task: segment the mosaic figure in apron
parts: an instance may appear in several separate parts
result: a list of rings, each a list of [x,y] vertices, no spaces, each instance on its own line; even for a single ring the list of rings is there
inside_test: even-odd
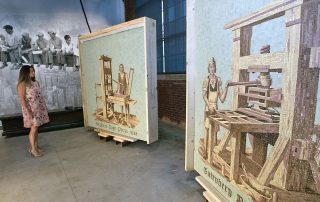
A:
[[[222,90],[222,83],[221,78],[216,75],[216,63],[214,58],[211,58],[213,59],[209,61],[208,67],[208,71],[209,75],[206,76],[203,81],[203,89],[202,87],[203,94],[203,98],[205,103],[204,122],[205,130],[203,142],[203,151],[202,155],[204,159],[207,159],[208,155],[208,144],[210,128],[211,128],[211,132],[211,133],[215,133],[219,131],[219,128],[217,127],[212,128],[208,117],[213,114],[218,110],[218,100],[219,98],[222,103],[225,101],[228,90],[229,85],[229,81],[227,81],[226,85],[224,90]]]

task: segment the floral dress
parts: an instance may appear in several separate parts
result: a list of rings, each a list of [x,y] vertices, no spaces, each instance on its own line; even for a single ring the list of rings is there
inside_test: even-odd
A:
[[[25,93],[26,105],[27,109],[26,110],[23,106],[22,109],[24,125],[25,128],[31,128],[31,126],[40,126],[44,124],[49,122],[48,111],[45,102],[44,98],[41,93],[41,89],[39,84],[36,80],[35,82],[31,82],[31,86],[26,86],[26,95]],[[32,116],[31,118],[27,112],[28,109],[31,112]]]

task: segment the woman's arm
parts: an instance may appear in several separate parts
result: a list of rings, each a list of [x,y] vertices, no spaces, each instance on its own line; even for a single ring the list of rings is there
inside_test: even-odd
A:
[[[24,83],[20,83],[18,86],[18,94],[19,98],[22,108],[26,108],[25,93],[25,89],[26,91],[25,85]]]
[[[31,115],[31,113],[29,109],[28,110],[25,98],[26,94],[25,96],[26,92],[25,92],[26,90],[25,83],[20,83],[18,86],[18,94],[19,98],[22,108],[22,110],[26,110],[29,115]]]

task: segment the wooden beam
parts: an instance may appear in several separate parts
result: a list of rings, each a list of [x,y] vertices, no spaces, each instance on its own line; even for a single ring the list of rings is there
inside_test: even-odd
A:
[[[269,72],[270,68],[270,65],[250,65],[248,68],[248,72]]]
[[[280,131],[279,138],[286,136],[293,140],[298,139],[311,139],[315,117],[316,105],[319,76],[319,70],[308,68],[308,59],[310,56],[306,55],[306,50],[316,45],[319,41],[319,37],[315,28],[319,25],[318,16],[320,11],[319,7],[320,1],[309,1],[300,6],[286,11],[285,18],[286,23],[297,19],[301,19],[301,23],[286,28],[286,45],[285,50],[287,53],[287,59],[288,63],[283,76],[283,84],[282,93],[283,95],[280,122]],[[276,180],[281,182],[280,186],[288,190],[299,191],[305,192],[308,182],[308,178],[310,171],[310,167],[306,161],[302,161],[296,158],[290,152],[285,160],[280,166],[277,176],[284,176],[282,180]]]
[[[313,161],[309,161],[310,166],[314,181],[315,181],[315,188],[318,194],[319,192],[320,194],[320,172],[317,170],[319,169],[318,166],[314,160]]]
[[[105,75],[104,66],[104,60],[103,60],[105,56],[100,56],[100,71],[101,87],[102,102],[103,116],[106,120],[107,116],[107,112],[106,91]],[[108,58],[107,56],[106,58]]]
[[[240,37],[240,57],[249,55],[250,53],[251,44],[252,30],[252,26],[245,26],[240,29],[241,32]]]
[[[223,136],[221,140],[217,146],[215,147],[214,148],[214,152],[218,154],[225,149],[229,142],[231,138],[231,134],[229,130],[226,130],[226,131]]]
[[[239,67],[239,61],[241,57],[241,56],[245,56],[250,54],[251,39],[252,33],[252,27],[248,26],[249,27],[244,27],[240,29],[234,30],[233,33],[234,37],[240,37],[240,40],[238,41],[233,42],[233,50],[232,65],[232,69],[233,73],[232,80],[234,82],[245,82],[249,81],[249,73],[246,71],[242,71]],[[238,87],[233,87],[232,102],[232,109],[234,110],[241,106],[245,105],[246,103],[246,99],[245,97],[241,97],[237,94],[240,92],[245,92],[245,90],[244,86],[236,86]]]
[[[105,137],[112,136],[117,138],[120,139],[131,142],[134,142],[138,140],[138,139],[133,138],[117,134],[116,134],[109,132],[105,131],[101,129],[100,129],[97,128],[93,130],[98,133],[99,136]]]
[[[273,99],[270,97],[263,95],[256,94],[250,93],[239,93],[239,95],[246,96],[246,97],[255,99],[260,100],[265,100],[265,102],[274,102],[275,104],[279,104],[279,108],[280,106],[281,100],[277,100]]]
[[[284,15],[284,11],[293,8],[302,4],[304,0],[281,0],[279,1],[275,1],[262,8],[257,11],[256,11],[251,14],[233,21],[225,25],[224,28],[227,29],[235,30],[248,25],[256,25],[264,22]]]
[[[195,11],[196,13],[195,4],[195,0],[189,0],[186,2],[187,12],[186,20],[187,26],[187,39],[188,43],[186,45],[188,50],[186,54],[187,55],[186,70],[187,75],[186,82],[186,117],[185,154],[185,170],[190,171],[194,170],[194,160],[195,144],[194,139],[196,134],[195,131],[195,109],[196,111],[195,102],[196,97],[195,94],[196,90],[194,84],[196,80],[196,60],[197,56],[196,45],[196,29],[194,29],[195,25]],[[159,80],[159,74],[158,77]]]
[[[237,82],[239,82],[239,67],[240,49],[240,40],[235,40],[233,42],[232,65],[232,71],[233,75],[232,77],[232,81]],[[241,104],[238,104],[238,87],[234,87],[233,89],[232,87],[232,109],[235,110]],[[240,39],[240,29],[238,29],[233,31],[233,38],[238,38]],[[246,81],[248,81],[247,79]]]
[[[252,55],[240,57],[239,62],[239,68],[247,70],[250,67],[254,66],[258,68],[259,66],[263,68],[264,70],[265,66],[269,66],[269,71],[276,71],[281,72],[283,68],[285,68],[287,64],[286,57],[286,53],[284,52],[275,52],[273,53],[269,53],[257,55]]]
[[[231,182],[233,180],[237,183],[239,183],[240,170],[240,166],[241,152],[245,149],[245,145],[243,140],[245,137],[246,136],[236,130],[231,130],[231,157],[230,174],[230,178]]]
[[[88,112],[87,95],[86,97],[87,93],[85,78],[84,68],[83,57],[80,57],[80,82],[82,91],[82,103],[83,111],[84,123],[84,127],[88,127],[88,115],[87,110]],[[79,38],[78,40],[79,48],[79,52],[80,56],[83,55],[82,44],[81,45]]]
[[[277,123],[264,123],[258,124],[260,123],[254,124],[249,124],[239,123],[241,124],[235,123],[231,123],[230,126],[230,130],[233,130],[241,132],[245,132],[262,133],[278,133],[279,131],[279,124]]]
[[[230,162],[231,152],[226,150],[224,150],[222,154],[221,152],[221,155],[215,154],[213,156],[214,161],[213,161],[212,165],[219,166],[221,167],[221,174],[226,177],[229,178],[230,176]],[[227,151],[226,153],[224,152]]]
[[[289,27],[294,25],[299,24],[301,23],[301,19],[294,19],[296,20],[289,21],[285,23],[286,27]]]
[[[208,191],[204,191],[203,194],[203,195],[206,200],[206,201],[211,202],[221,202],[221,200],[216,196]]]
[[[249,157],[244,153],[241,153],[240,161],[241,165],[243,163],[246,167],[247,172],[248,172],[254,176],[258,176],[262,168],[263,167]],[[228,173],[229,172],[231,172],[228,169],[228,165],[232,164],[231,163],[231,152],[227,150],[223,150],[219,155],[215,155],[215,156],[219,156],[225,163],[224,164],[226,165]],[[240,173],[244,174],[240,168]],[[218,161],[220,161],[219,163],[222,161],[220,160]]]
[[[263,166],[266,160],[267,156],[268,143],[267,143],[261,139],[256,136],[253,139],[253,146],[252,144],[253,149],[252,156],[252,160],[253,160],[258,163],[261,167]],[[263,134],[260,135],[263,136]]]
[[[261,185],[268,186],[274,175],[279,166],[283,159],[287,150],[289,143],[289,138],[287,137],[279,137],[276,143],[274,148],[269,156],[266,161],[262,169],[257,178],[257,180]]]
[[[117,32],[119,32],[130,29],[133,27],[138,26],[142,27],[144,25],[145,17],[141,17],[143,18],[140,18],[130,21],[119,24],[96,32],[82,35],[79,37],[79,41],[82,42],[82,41],[92,39],[98,36],[101,37],[101,35],[106,34],[113,34]]]
[[[147,91],[147,95],[145,101],[147,108],[147,116],[146,123],[148,127],[147,132],[148,130],[149,136],[148,134],[147,144],[153,143],[158,140],[158,115],[157,117],[158,112],[157,77],[157,71],[153,71],[157,69],[157,60],[156,45],[157,47],[156,40],[156,21],[149,18],[144,18],[145,24],[145,33],[144,37],[145,43],[144,51],[146,68],[148,73],[146,83],[144,87]]]
[[[249,133],[255,137],[256,137],[260,139],[268,144],[272,145],[273,146],[274,146],[276,142],[279,135],[278,133]]]
[[[209,130],[209,141],[207,150],[208,152],[208,160],[211,165],[213,158],[212,160],[213,148],[216,146],[217,142],[217,129],[218,125],[215,124],[211,124]]]

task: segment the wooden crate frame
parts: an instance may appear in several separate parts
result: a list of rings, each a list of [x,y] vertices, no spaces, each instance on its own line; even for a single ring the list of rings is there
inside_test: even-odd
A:
[[[144,63],[145,75],[144,74],[145,86],[144,86],[146,97],[145,101],[146,103],[146,117],[147,133],[145,134],[146,138],[146,142],[149,144],[154,142],[158,140],[158,120],[157,87],[157,77],[156,46],[156,24],[155,20],[148,18],[144,17],[123,23],[92,33],[80,36],[79,39],[80,61],[80,67],[81,83],[83,104],[84,116],[84,123],[85,127],[94,127],[88,125],[88,108],[87,99],[91,99],[86,96],[87,88],[86,86],[87,84],[84,72],[84,68],[86,68],[83,63],[83,59],[85,52],[83,51],[82,44],[89,40],[93,40],[105,36],[112,35],[123,32],[129,31],[136,28],[144,28],[144,51],[145,59]],[[97,86],[98,84],[94,84]]]
[[[288,162],[282,161],[287,151],[291,147],[293,139],[299,140],[299,138],[309,138],[314,131],[314,117],[315,105],[319,75],[318,65],[318,61],[315,56],[314,50],[320,48],[319,40],[306,40],[306,37],[315,37],[320,35],[320,29],[316,29],[316,33],[312,33],[307,29],[311,22],[319,24],[319,18],[310,15],[318,8],[318,17],[319,15],[319,1],[313,0],[308,1],[300,0],[280,0],[273,2],[253,13],[225,25],[225,29],[231,29],[233,33],[233,56],[232,60],[233,72],[233,81],[240,82],[245,82],[249,79],[247,71],[249,65],[263,66],[267,63],[272,71],[282,72],[284,76],[281,105],[284,106],[279,121],[279,137],[275,144],[276,149],[270,155],[258,176],[258,183],[265,185],[269,183],[277,171],[279,175],[285,176],[285,178],[274,183],[280,183],[280,186],[288,190],[303,191],[307,186],[306,181],[306,177],[309,170],[307,166],[308,162],[302,163],[290,156]],[[287,45],[284,52],[262,54],[258,55],[250,55],[250,40],[253,26],[281,16],[285,16],[286,38]],[[194,169],[194,152],[197,152],[195,148],[195,86],[196,64],[194,51],[187,51],[187,95],[186,146],[185,157],[186,155],[185,169],[189,171]],[[197,48],[195,38],[196,34],[195,25],[195,0],[189,0],[187,6],[187,50],[193,50]],[[240,88],[236,88],[233,92],[233,108],[234,110],[243,105],[247,100]],[[296,192],[289,200],[296,201],[303,200],[303,197],[309,197],[315,199],[317,196],[304,195]],[[302,174],[297,177],[293,177],[295,166],[299,166]],[[300,120],[294,116],[304,112],[309,113]],[[286,191],[279,191],[284,197]],[[283,165],[279,164],[286,164],[288,169],[284,169]],[[301,181],[301,186],[297,185],[297,181]],[[268,121],[269,117],[261,117]],[[301,49],[303,43],[305,50]],[[303,95],[308,93],[308,98]],[[227,123],[225,127],[231,127]],[[222,121],[217,118],[217,122]],[[319,134],[316,134],[319,140]],[[311,49],[311,53],[307,51]]]

